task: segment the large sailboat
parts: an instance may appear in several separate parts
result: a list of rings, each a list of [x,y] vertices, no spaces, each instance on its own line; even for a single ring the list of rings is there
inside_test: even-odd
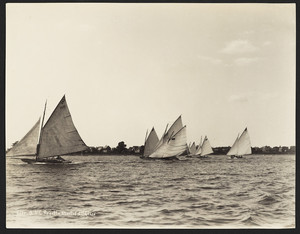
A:
[[[196,155],[200,155],[198,156],[202,157],[206,158],[209,154],[213,153],[213,151],[209,141],[207,137],[206,135],[203,141],[201,147],[200,144],[196,153]]]
[[[154,152],[155,147],[159,141],[159,139],[155,130],[154,127],[153,127],[148,136],[147,138],[147,135],[148,131],[147,131],[145,139],[144,148],[144,152],[142,156],[142,158],[146,158],[147,157]]]
[[[88,148],[81,138],[75,127],[64,95],[52,113],[44,126],[43,125],[46,108],[46,102],[41,125],[39,120],[28,133],[16,144],[7,152],[7,156],[35,156],[35,159],[22,158],[21,161],[28,163],[35,163],[39,162],[44,163],[71,163],[59,156],[82,151],[88,149]]]
[[[252,154],[250,138],[247,128],[245,128],[245,129],[239,138],[239,134],[238,136],[227,154],[229,156],[233,159],[234,158],[241,158],[244,156],[242,155],[247,155]]]
[[[179,116],[175,122],[171,125],[171,127],[167,130],[168,124],[163,135],[159,141],[156,145],[154,151],[149,156],[149,158],[160,159],[166,159],[175,158],[183,153],[187,149],[186,136],[186,126],[183,126],[181,116]]]

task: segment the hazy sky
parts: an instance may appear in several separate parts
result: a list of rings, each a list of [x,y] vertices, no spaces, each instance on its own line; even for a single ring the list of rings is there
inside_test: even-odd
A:
[[[237,136],[247,125],[253,146],[295,145],[295,4],[121,4],[101,3],[77,4],[73,3],[55,4],[6,4],[6,143],[8,148],[14,141],[21,139],[35,123],[42,114],[45,100],[48,100],[47,119],[61,98],[65,94],[74,123],[83,140],[90,146],[116,145],[123,140],[127,146],[143,145],[146,131],[154,126],[159,137],[163,134],[166,124],[171,123],[181,114],[183,123],[187,125],[187,134],[188,142],[193,141],[199,142],[201,136],[207,135],[213,147],[232,145]]]

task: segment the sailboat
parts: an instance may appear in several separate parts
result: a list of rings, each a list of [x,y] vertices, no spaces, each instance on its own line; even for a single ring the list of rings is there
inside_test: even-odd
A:
[[[252,154],[250,138],[247,128],[247,126],[239,138],[239,134],[238,136],[227,154],[229,156],[233,159],[234,158],[242,158],[244,154],[245,155]]]
[[[167,124],[164,134],[156,145],[154,151],[149,156],[149,158],[160,159],[170,159],[175,158],[183,153],[187,149],[186,136],[186,126],[183,126],[181,116],[179,116],[176,121],[172,124],[170,128],[167,130],[168,126]]]
[[[188,151],[189,151],[187,156],[189,157],[193,157],[191,156],[195,155],[196,151],[196,146],[194,141],[191,145],[189,145]]]
[[[203,141],[201,147],[200,144],[196,153],[196,155],[199,155],[201,157],[205,157],[206,159],[207,155],[208,155],[212,153],[213,153],[213,151],[209,141],[207,137],[206,135]]]
[[[195,149],[194,157],[196,155],[200,155],[201,153],[202,147],[201,149],[202,145],[202,135],[201,138],[200,142],[196,147],[196,151]]]
[[[147,138],[147,134],[148,132],[147,130],[145,139],[144,148],[144,152],[141,158],[144,158],[149,157],[150,154],[152,154],[155,148],[155,147],[159,141],[159,139],[155,130],[154,127],[153,127],[148,136]]]
[[[31,155],[36,156],[35,159],[31,159],[23,158],[22,161],[28,163],[35,163],[39,162],[46,163],[68,163],[72,162],[64,159],[59,156],[82,151],[88,149],[88,148],[81,138],[75,127],[64,95],[52,113],[44,126],[43,125],[47,101],[45,104],[43,116],[41,124],[40,123],[40,118],[37,123],[32,128],[22,139],[7,152],[7,156],[29,156]]]

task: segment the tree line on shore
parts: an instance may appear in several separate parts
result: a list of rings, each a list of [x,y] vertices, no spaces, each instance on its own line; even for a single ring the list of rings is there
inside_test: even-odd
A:
[[[74,155],[142,155],[144,151],[144,145],[138,146],[132,146],[128,148],[125,146],[127,146],[124,141],[120,141],[116,147],[111,147],[107,145],[105,146],[100,146],[96,147],[92,146],[88,146],[88,149],[84,151],[77,153],[72,154]],[[268,146],[265,146],[261,147],[251,147],[252,149],[252,154],[295,154],[296,150],[296,146],[278,146],[272,147]],[[230,148],[230,146],[227,146],[223,147],[213,147],[214,155],[226,155]],[[11,148],[7,149],[6,152],[8,152],[18,141],[13,143]]]
[[[84,155],[137,155],[142,155],[144,151],[144,145],[140,146],[134,146],[127,148],[126,149],[126,145],[123,140],[122,142],[121,140],[116,147],[105,146],[93,147],[92,146],[87,150],[81,153]],[[295,154],[296,148],[295,146],[277,146],[273,147],[267,146],[263,146],[265,147],[251,147],[252,149],[252,154]],[[226,155],[227,153],[231,147],[230,146],[226,146],[224,147],[213,147],[214,155]]]

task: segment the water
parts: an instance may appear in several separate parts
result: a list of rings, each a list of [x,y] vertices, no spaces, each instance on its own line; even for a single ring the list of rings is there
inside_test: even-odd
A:
[[[58,165],[34,165],[26,164],[17,159],[7,159],[6,178],[7,209],[6,213],[7,227],[19,227],[36,228],[43,227],[58,228],[62,227],[85,228],[182,228],[291,228],[295,227],[295,155],[253,155],[238,159],[231,160],[224,156],[213,155],[206,159],[186,158],[176,161],[152,160],[143,160],[136,156],[67,156],[63,158],[72,160],[74,164]]]

